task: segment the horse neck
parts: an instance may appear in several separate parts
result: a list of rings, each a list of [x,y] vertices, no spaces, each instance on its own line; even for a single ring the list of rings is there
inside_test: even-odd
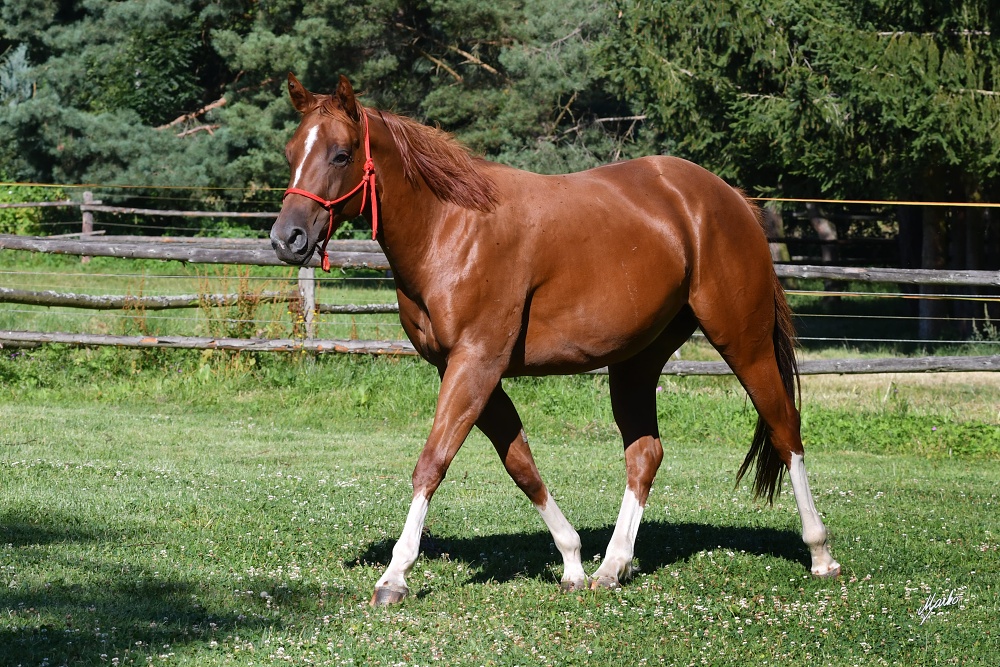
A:
[[[423,259],[427,257],[437,231],[451,205],[440,201],[419,175],[416,183],[412,183],[405,177],[400,153],[388,129],[375,111],[369,115],[369,121],[373,160],[375,164],[378,191],[383,194],[379,199],[378,241],[390,264],[397,284],[420,284],[427,264]],[[370,209],[366,216],[370,218]]]

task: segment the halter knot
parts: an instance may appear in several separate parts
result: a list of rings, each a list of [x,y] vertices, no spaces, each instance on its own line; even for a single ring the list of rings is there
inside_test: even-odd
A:
[[[329,215],[328,229],[321,248],[321,267],[325,272],[329,272],[331,264],[327,250],[334,228],[335,206],[348,199],[361,190],[362,194],[361,211],[363,211],[369,199],[369,190],[372,213],[372,240],[376,238],[378,227],[378,211],[374,162],[371,153],[369,124],[367,115],[362,111],[365,130],[364,140],[366,160],[363,166],[363,175],[361,181],[347,193],[333,200],[327,200],[309,191],[297,188],[287,188],[283,195],[283,200],[290,194],[300,195],[312,200],[328,211]]]

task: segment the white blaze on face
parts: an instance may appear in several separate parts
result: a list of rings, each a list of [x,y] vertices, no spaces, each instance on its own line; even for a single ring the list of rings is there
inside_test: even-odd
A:
[[[315,125],[308,130],[304,145],[304,153],[302,159],[296,169],[292,187],[297,187],[302,175],[302,171],[317,140],[319,127]]]

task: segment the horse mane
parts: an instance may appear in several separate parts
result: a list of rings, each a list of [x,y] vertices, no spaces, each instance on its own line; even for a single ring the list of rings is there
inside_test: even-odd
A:
[[[421,176],[429,188],[439,199],[470,209],[486,212],[493,211],[500,200],[494,180],[483,171],[486,160],[473,154],[451,134],[435,127],[427,126],[405,117],[384,110],[371,110],[371,114],[378,114],[387,127],[400,155],[405,178],[415,186]],[[319,109],[320,113],[350,122],[349,114],[342,108],[340,100],[331,95],[316,95],[316,104],[311,109]],[[369,112],[356,100],[357,107],[355,118]]]
[[[439,199],[467,208],[486,212],[494,210],[499,200],[499,194],[492,178],[486,174],[483,168],[487,163],[483,158],[474,155],[450,134],[438,128],[421,124],[411,119],[384,111],[377,111],[380,117],[386,125],[395,143],[401,158],[405,177],[412,184],[416,184],[418,176],[422,177],[428,187]]]

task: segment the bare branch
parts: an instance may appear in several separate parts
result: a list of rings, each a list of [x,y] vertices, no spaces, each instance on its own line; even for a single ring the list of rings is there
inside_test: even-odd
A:
[[[395,22],[395,26],[434,43],[439,46],[458,54],[466,58],[466,62],[476,65],[495,75],[500,76],[500,72],[492,66],[484,62],[479,58],[471,53],[453,45],[446,44],[432,37],[413,27],[400,22]],[[443,64],[440,60],[431,57],[424,51],[418,48],[421,54],[444,68],[461,82],[461,79],[456,72]]]
[[[191,135],[201,131],[206,131],[210,135],[214,135],[214,130],[219,128],[220,124],[205,124],[185,130],[176,134],[177,137],[183,137]]]
[[[193,112],[186,114],[180,116],[168,123],[157,127],[157,130],[167,129],[194,119],[210,111],[225,105],[227,101],[225,97],[222,97],[217,100]]]
[[[977,36],[991,36],[990,30],[957,30],[955,31],[948,31],[944,33],[928,32],[921,33],[908,31],[880,31],[875,34],[880,37],[897,37],[905,35],[915,35],[923,37],[935,36],[939,34],[943,34],[951,36],[960,36],[964,37]]]
[[[565,36],[558,39],[550,43],[550,47],[556,46],[578,34],[582,33],[582,23]]]
[[[417,51],[424,57],[432,62],[438,67],[445,70],[447,72],[459,83],[463,83],[463,78],[445,62],[431,55],[423,49],[416,47]]]
[[[472,54],[452,45],[448,45],[445,47],[465,57],[468,61],[481,67],[494,75],[499,75],[499,71],[494,68]]]
[[[586,126],[611,122],[617,122],[632,121],[634,126],[635,122],[646,120],[647,115],[635,115],[633,116],[627,116],[607,117],[591,119],[579,122],[578,124],[562,132],[563,135],[569,134],[573,132],[578,132]]]
[[[579,91],[574,91],[568,102],[564,105],[562,107],[557,117],[554,122],[554,126],[557,127],[565,115],[568,114],[572,115],[570,108],[573,103],[576,99]]]

